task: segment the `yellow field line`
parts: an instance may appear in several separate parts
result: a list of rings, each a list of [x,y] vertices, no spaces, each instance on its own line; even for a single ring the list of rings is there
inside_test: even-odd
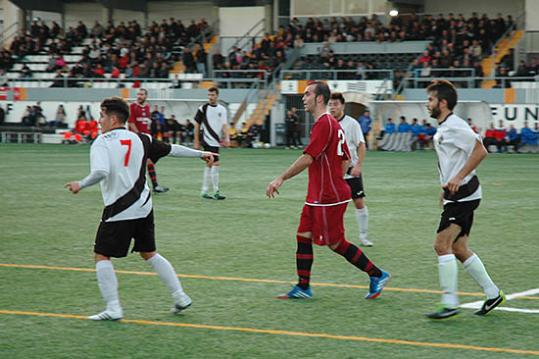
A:
[[[539,351],[492,347],[485,347],[471,345],[448,343],[422,342],[418,341],[394,339],[378,338],[359,336],[352,336],[336,335],[324,333],[318,333],[300,332],[281,330],[249,328],[247,327],[223,326],[200,324],[168,322],[126,319],[122,319],[120,323],[134,324],[139,325],[164,326],[211,330],[262,334],[327,339],[347,341],[365,342],[412,346],[435,348],[465,350],[518,354],[539,356]],[[5,310],[0,310],[0,315],[19,315],[43,317],[72,319],[87,320],[87,317],[79,315],[21,311]]]
[[[199,279],[221,281],[232,281],[252,283],[286,284],[290,284],[294,282],[279,280],[236,277],[220,276],[213,276],[190,274],[178,274],[178,277],[182,278]],[[16,264],[0,263],[0,267],[31,269],[39,269],[65,271],[95,272],[95,269],[91,268],[66,267],[58,266],[35,265],[25,264]],[[408,288],[386,287],[385,291],[434,294],[442,294],[443,291],[417,288]],[[320,287],[347,288],[360,289],[368,289],[367,285],[357,285],[330,283],[312,282],[310,285]],[[147,276],[155,276],[157,273],[151,272],[116,270],[115,273],[121,274]],[[458,292],[459,295],[464,296],[482,297],[485,295],[480,292]],[[539,300],[539,297],[527,296],[519,297],[519,299]]]

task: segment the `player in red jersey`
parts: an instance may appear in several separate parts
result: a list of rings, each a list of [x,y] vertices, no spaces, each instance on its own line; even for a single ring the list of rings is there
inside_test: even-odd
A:
[[[304,92],[303,101],[305,109],[312,114],[316,121],[311,131],[310,143],[299,158],[282,174],[269,183],[266,190],[266,195],[271,198],[278,194],[278,190],[284,182],[300,173],[308,167],[308,191],[296,236],[297,242],[296,262],[299,281],[288,293],[278,297],[282,299],[304,299],[311,298],[310,277],[313,260],[313,242],[318,245],[327,245],[335,252],[343,256],[349,262],[370,276],[370,287],[365,299],[373,299],[379,296],[390,278],[390,274],[376,267],[359,248],[345,239],[343,218],[347,205],[351,200],[350,188],[344,178],[344,174],[348,166],[350,155],[346,142],[345,135],[337,120],[327,113],[327,106],[330,96],[329,87],[325,83],[317,81],[309,85]]]
[[[151,135],[151,121],[150,114],[151,116],[150,106],[146,101],[148,93],[146,89],[140,88],[137,93],[137,98],[136,102],[130,104],[130,116],[128,122],[128,129],[136,133],[145,133]],[[148,173],[150,176],[154,192],[159,193],[167,192],[169,188],[158,185],[155,164],[148,158],[147,165]]]

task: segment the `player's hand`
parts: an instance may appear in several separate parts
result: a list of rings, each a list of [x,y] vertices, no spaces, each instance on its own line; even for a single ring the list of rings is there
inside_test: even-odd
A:
[[[77,194],[80,190],[80,183],[77,181],[73,181],[75,182],[70,182],[65,184],[64,187],[66,188],[74,194]]]
[[[359,165],[354,166],[349,174],[354,177],[359,177],[361,174],[361,165],[357,164]]]
[[[218,154],[210,152],[206,152],[206,151],[202,153],[201,158],[203,160],[209,165],[211,166],[214,162],[217,155],[218,157]]]
[[[282,185],[284,181],[281,177],[276,177],[273,181],[269,183],[266,189],[266,196],[269,198],[275,198],[276,194],[279,194],[278,188]]]
[[[444,186],[443,187],[447,189],[452,194],[456,193],[458,190],[463,179],[461,176],[458,175],[454,177]]]
[[[227,138],[225,138],[223,142],[223,146],[228,148],[230,145],[230,140]]]

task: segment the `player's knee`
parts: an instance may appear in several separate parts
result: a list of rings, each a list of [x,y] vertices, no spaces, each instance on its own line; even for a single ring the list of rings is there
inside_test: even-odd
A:
[[[434,249],[437,254],[437,255],[441,255],[450,254],[451,252],[451,243],[449,239],[446,235],[439,233],[434,244]]]
[[[94,258],[96,263],[103,260],[110,260],[110,257],[97,253],[96,252]]]
[[[153,251],[151,252],[139,252],[139,254],[144,260],[148,260],[152,258],[157,252]]]
[[[363,198],[358,198],[354,200],[355,207],[358,209],[363,209],[365,207]]]

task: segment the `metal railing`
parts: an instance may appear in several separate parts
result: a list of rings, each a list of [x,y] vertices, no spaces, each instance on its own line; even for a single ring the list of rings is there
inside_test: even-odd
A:
[[[389,69],[381,70],[336,70],[332,69],[328,70],[316,70],[285,70],[281,71],[280,78],[282,80],[382,80],[394,80],[394,71]]]
[[[228,54],[233,47],[243,48],[243,43],[246,41],[251,42],[253,37],[261,36],[259,35],[264,32],[264,26],[259,30],[253,33],[252,33],[260,24],[264,24],[265,20],[266,19],[261,19],[256,23],[240,38],[228,49],[224,52]]]
[[[510,76],[500,77],[502,76],[478,77],[472,76],[474,77],[407,77],[402,80],[402,84],[403,88],[425,88],[434,80],[446,80],[450,81],[458,87],[463,88],[481,88],[482,81],[487,81],[492,80],[496,82],[495,88],[511,88],[511,82],[534,81],[539,81],[539,76],[534,77]]]
[[[421,73],[424,68],[418,68],[413,70],[415,77],[432,77],[438,75],[439,78],[447,74],[459,73],[462,74],[454,77],[459,77],[468,76],[474,77],[476,76],[476,72],[475,68],[431,68],[429,76],[421,76]]]
[[[265,70],[213,70],[214,77],[222,80],[225,79],[241,79],[249,80],[258,79],[263,83],[265,89],[268,85],[271,74]]]
[[[103,78],[82,78],[78,77],[74,78],[66,77],[61,78],[43,79],[28,78],[10,79],[7,82],[10,87],[34,87],[27,84],[31,83],[40,88],[49,88],[53,87],[58,88],[132,88],[137,83],[137,87],[147,87],[148,89],[173,88],[183,88],[181,83],[194,83],[198,84],[202,81],[212,81],[219,84],[220,88],[248,88],[254,83],[260,85],[268,82],[257,78],[234,78],[212,77],[201,79],[188,79],[148,78],[127,78],[123,79]],[[25,83],[23,86],[17,86],[21,83]]]

